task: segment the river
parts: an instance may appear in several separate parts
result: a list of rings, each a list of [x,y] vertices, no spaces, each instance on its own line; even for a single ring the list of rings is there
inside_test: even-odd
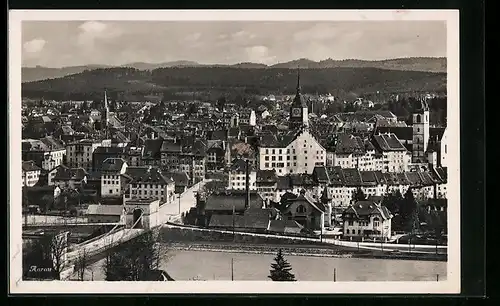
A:
[[[335,269],[336,281],[435,281],[438,275],[439,280],[446,280],[447,262],[406,260],[320,257],[284,255],[292,267],[292,271],[298,281],[333,281],[333,275]],[[255,254],[203,251],[170,250],[166,253],[163,253],[160,264],[160,268],[168,272],[171,277],[178,281],[189,280],[231,280],[231,262],[233,259],[233,275],[235,281],[242,280],[266,281],[274,255],[268,254]],[[94,263],[86,275],[86,280],[104,280],[104,275],[102,267],[104,260]]]

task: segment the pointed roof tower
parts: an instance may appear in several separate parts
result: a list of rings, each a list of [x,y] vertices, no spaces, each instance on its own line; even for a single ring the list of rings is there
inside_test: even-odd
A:
[[[297,71],[297,77],[296,94],[292,104],[294,108],[295,107],[298,107],[307,108],[307,105],[304,99],[301,94],[300,77],[300,70],[298,66]]]

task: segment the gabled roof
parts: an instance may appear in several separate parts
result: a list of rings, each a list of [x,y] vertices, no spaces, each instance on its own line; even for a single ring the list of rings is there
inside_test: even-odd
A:
[[[124,212],[125,208],[121,205],[108,205],[92,204],[87,207],[86,215],[99,215],[116,216],[120,216],[125,213]]]
[[[152,158],[157,159],[161,158],[161,148],[163,141],[163,139],[159,138],[160,139],[156,139],[150,140],[152,139],[147,139],[144,146],[143,157],[148,158]]]
[[[373,138],[373,142],[375,146],[376,147],[381,151],[385,152],[390,151],[407,151],[406,147],[402,144],[395,134],[382,134],[380,135],[374,135]]]
[[[259,214],[252,215],[223,215],[213,214],[210,219],[209,227],[216,227],[233,228],[233,224],[235,228],[248,228],[266,230],[269,228],[270,221],[269,216],[265,215],[257,215]]]
[[[385,206],[378,205],[371,201],[359,201],[354,204],[355,205],[351,205],[344,211],[343,215],[350,213],[355,214],[358,218],[367,217],[373,215],[377,215],[381,216],[384,220],[388,220],[392,218],[392,214],[389,211]]]
[[[299,233],[303,228],[303,226],[293,220],[271,220],[269,226],[269,231],[283,233]]]
[[[308,204],[314,208],[316,210],[323,213],[327,210],[326,209],[322,203],[317,202],[310,196],[308,192],[304,192],[299,195],[299,196],[295,198],[291,198],[288,200],[290,204],[293,202],[304,202]],[[288,205],[287,210],[289,206],[290,208],[290,205]]]
[[[257,170],[256,177],[256,181],[259,182],[268,182],[273,183],[277,182],[278,178],[275,170]]]
[[[226,193],[215,193],[208,196],[205,203],[205,209],[212,211],[232,211],[233,207],[237,211],[245,211],[245,202],[246,196],[245,192],[239,192],[234,190]],[[262,208],[264,200],[258,193],[251,191],[250,194],[250,208]]]
[[[84,179],[88,174],[86,170],[82,168],[69,168],[63,165],[60,165],[55,168],[55,173],[54,180],[71,180],[80,181]]]
[[[246,172],[246,161],[242,159],[238,158],[233,160],[230,169],[230,171],[235,172]],[[250,172],[254,171],[254,167],[249,163],[249,172]]]
[[[64,143],[60,140],[57,139],[52,136],[45,136],[47,137],[40,138],[40,141],[44,143],[50,150],[60,150],[65,149]]]
[[[124,159],[120,158],[106,158],[103,162],[101,166],[101,172],[104,173],[111,173],[120,172],[122,168],[126,162]]]
[[[390,133],[396,135],[397,138],[404,141],[412,141],[413,139],[413,127],[409,126],[399,127],[401,126],[381,126],[376,128],[373,135]]]
[[[165,176],[165,174],[157,167],[140,166],[138,167],[127,167],[125,174],[132,178],[132,183],[136,183],[157,184],[162,185],[172,183],[174,182],[173,178]]]
[[[37,171],[41,171],[41,168],[36,165],[33,161],[23,161],[22,164],[22,170],[25,172]]]

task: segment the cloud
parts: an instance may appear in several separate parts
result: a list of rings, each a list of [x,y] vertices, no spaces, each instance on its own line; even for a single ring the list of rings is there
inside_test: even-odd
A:
[[[276,57],[269,54],[269,48],[265,46],[259,45],[258,46],[254,46],[245,48],[245,50],[247,57],[248,61],[252,62],[261,63],[267,64],[272,63],[276,60]]]
[[[86,21],[77,28],[81,31],[80,32],[77,38],[77,44],[84,46],[93,46],[96,40],[103,39],[109,39],[121,36],[122,32],[118,27],[114,27],[105,23],[97,21]]]
[[[23,48],[25,52],[33,54],[34,53],[38,53],[43,50],[44,46],[46,45],[46,41],[45,40],[40,38],[37,38],[24,43]]]
[[[201,33],[197,32],[198,33],[194,33],[187,35],[184,39],[187,41],[194,42],[198,41],[201,37],[202,36]]]

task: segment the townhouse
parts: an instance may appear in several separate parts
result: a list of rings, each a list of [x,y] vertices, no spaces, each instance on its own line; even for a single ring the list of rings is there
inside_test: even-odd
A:
[[[137,167],[127,167],[124,175],[129,178],[128,190],[124,193],[124,203],[132,199],[149,199],[154,198],[159,200],[161,204],[173,202],[175,198],[175,183],[172,177],[166,175],[159,167],[145,166],[141,166]]]

